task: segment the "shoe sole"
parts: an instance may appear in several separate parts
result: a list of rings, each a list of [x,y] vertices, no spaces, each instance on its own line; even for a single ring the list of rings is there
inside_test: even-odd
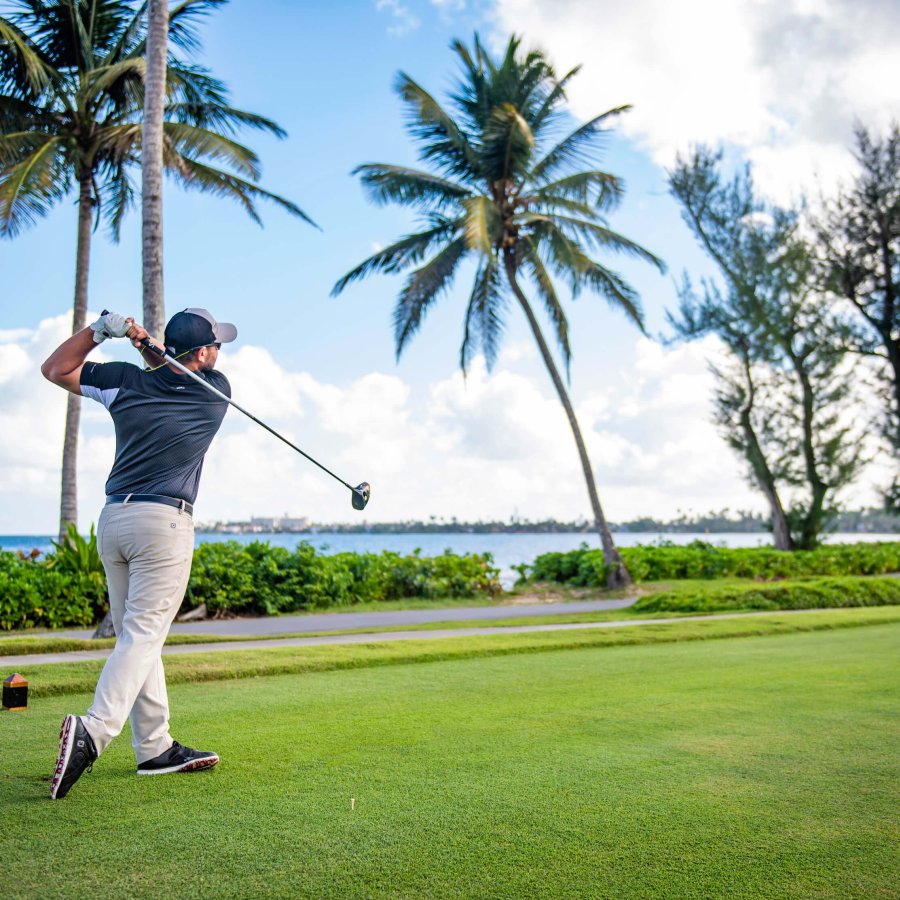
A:
[[[50,797],[53,800],[57,799],[57,795],[62,779],[70,758],[72,749],[72,742],[70,738],[74,735],[75,727],[75,715],[66,715],[61,723],[59,746],[56,766],[51,784]]]
[[[161,775],[195,771],[213,767],[218,764],[219,760],[218,756],[212,756],[196,760],[176,766],[150,770],[144,769],[138,769],[137,774],[143,776]]]

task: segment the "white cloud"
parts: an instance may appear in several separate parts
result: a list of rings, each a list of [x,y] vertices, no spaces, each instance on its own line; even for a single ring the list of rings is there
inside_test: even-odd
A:
[[[539,360],[524,351],[488,374],[481,358],[476,358],[465,381],[457,370],[431,383],[409,384],[397,375],[373,372],[345,385],[324,383],[307,372],[288,372],[262,348],[248,347],[221,357],[236,400],[351,484],[366,480],[374,486],[367,519],[384,521],[440,515],[462,519],[506,518],[515,510],[525,518],[576,518],[590,511],[582,473],[568,422]],[[714,339],[668,348],[641,337],[634,342],[632,363],[610,374],[602,386],[573,387],[572,395],[607,516],[619,521],[639,515],[674,516],[680,509],[763,508],[744,482],[740,464],[710,423],[711,378],[705,360],[718,352]],[[35,330],[0,342],[0,370],[6,378],[0,406],[0,429],[15,437],[0,444],[0,470],[4,471],[0,533],[47,533],[56,530],[65,394],[40,377],[39,364],[69,330],[67,315],[44,321]],[[234,520],[256,515],[304,515],[321,522],[348,521],[354,516],[345,489],[235,410],[231,410],[207,457],[197,507],[198,521]],[[115,445],[108,414],[100,405],[85,400],[79,464],[79,504],[82,529],[97,517]],[[135,358],[124,342],[109,343],[97,358]],[[862,488],[855,502],[872,502]]]
[[[421,23],[418,17],[412,13],[409,7],[398,0],[376,0],[375,7],[379,12],[386,11],[391,17],[393,24],[386,28],[389,35],[400,37],[410,33],[418,29]]]
[[[571,109],[583,119],[626,102],[635,108],[620,119],[623,130],[645,146],[657,162],[670,166],[676,153],[698,142],[727,142],[741,149],[756,166],[760,184],[780,200],[788,200],[799,187],[829,186],[853,170],[849,147],[854,119],[880,131],[900,109],[900,6],[890,0],[719,0],[636,0],[628,4],[598,3],[594,0],[496,0],[495,19],[499,32],[523,34],[527,43],[542,46],[561,72],[581,62],[583,70],[570,86]]]

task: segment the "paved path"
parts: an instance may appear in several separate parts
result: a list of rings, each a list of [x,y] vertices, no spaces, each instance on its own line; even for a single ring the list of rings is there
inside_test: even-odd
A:
[[[360,634],[226,642],[221,643],[190,644],[163,646],[163,655],[170,655],[250,649],[266,649],[276,647],[296,647],[328,644],[371,643],[419,639],[443,638],[473,635],[487,635],[592,629],[715,619],[725,619],[772,615],[771,611],[759,612],[677,617],[662,619],[639,619],[583,623],[497,627],[479,627],[417,631],[398,631],[373,634]],[[111,653],[111,649],[0,657],[0,668],[7,669],[22,668],[32,665],[104,659]],[[779,611],[786,614],[803,613],[807,610]]]
[[[405,625],[457,621],[501,619],[598,611],[624,608],[634,603],[634,597],[616,600],[597,600],[593,601],[485,606],[466,608],[442,608],[363,613],[350,612],[210,620],[172,624],[171,634],[224,635],[228,636],[286,634],[375,627],[396,627]],[[92,637],[93,629],[82,630],[54,631],[47,636],[86,639]],[[0,638],[0,653],[2,653],[2,638]]]

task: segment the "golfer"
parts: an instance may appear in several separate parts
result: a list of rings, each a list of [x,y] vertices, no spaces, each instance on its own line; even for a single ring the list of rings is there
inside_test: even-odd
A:
[[[194,539],[192,514],[205,455],[224,418],[228,404],[153,353],[146,356],[147,368],[119,362],[103,364],[86,362],[91,350],[108,338],[128,337],[139,350],[148,333],[131,318],[108,312],[90,326],[72,336],[53,352],[40,369],[46,378],[69,391],[102,403],[112,415],[116,436],[115,460],[106,485],[107,500],[98,523],[98,549],[106,572],[116,644],[99,677],[92,705],[85,716],[67,715],[62,722],[58,755],[50,792],[51,799],[62,799],[129,720],[139,776],[191,771],[214,766],[220,760],[215,753],[190,749],[173,740],[169,732],[169,713],[161,650],[185,592],[191,568]],[[230,398],[229,380],[214,370],[220,344],[237,338],[235,325],[217,322],[206,309],[191,308],[175,314],[165,327],[165,350]]]

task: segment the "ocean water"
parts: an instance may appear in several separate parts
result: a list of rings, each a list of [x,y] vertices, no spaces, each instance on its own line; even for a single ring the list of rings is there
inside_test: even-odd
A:
[[[419,549],[424,556],[438,555],[447,550],[457,553],[491,553],[495,563],[501,571],[501,581],[508,587],[518,576],[511,566],[530,562],[544,552],[573,550],[584,543],[591,547],[600,547],[597,535],[568,533],[540,534],[527,533],[511,534],[434,533],[416,534],[354,534],[321,532],[313,534],[251,534],[233,535],[213,533],[196,534],[196,545],[212,541],[234,540],[242,544],[259,541],[294,549],[300,541],[307,541],[322,553],[391,551],[407,554]],[[682,546],[697,539],[728,547],[771,546],[771,536],[766,533],[614,533],[614,541],[621,547],[655,543],[663,539]],[[45,554],[53,549],[50,536],[0,536],[0,549],[29,552],[34,548]],[[863,541],[900,541],[899,534],[879,534],[849,533],[830,536],[829,541],[839,543]]]

